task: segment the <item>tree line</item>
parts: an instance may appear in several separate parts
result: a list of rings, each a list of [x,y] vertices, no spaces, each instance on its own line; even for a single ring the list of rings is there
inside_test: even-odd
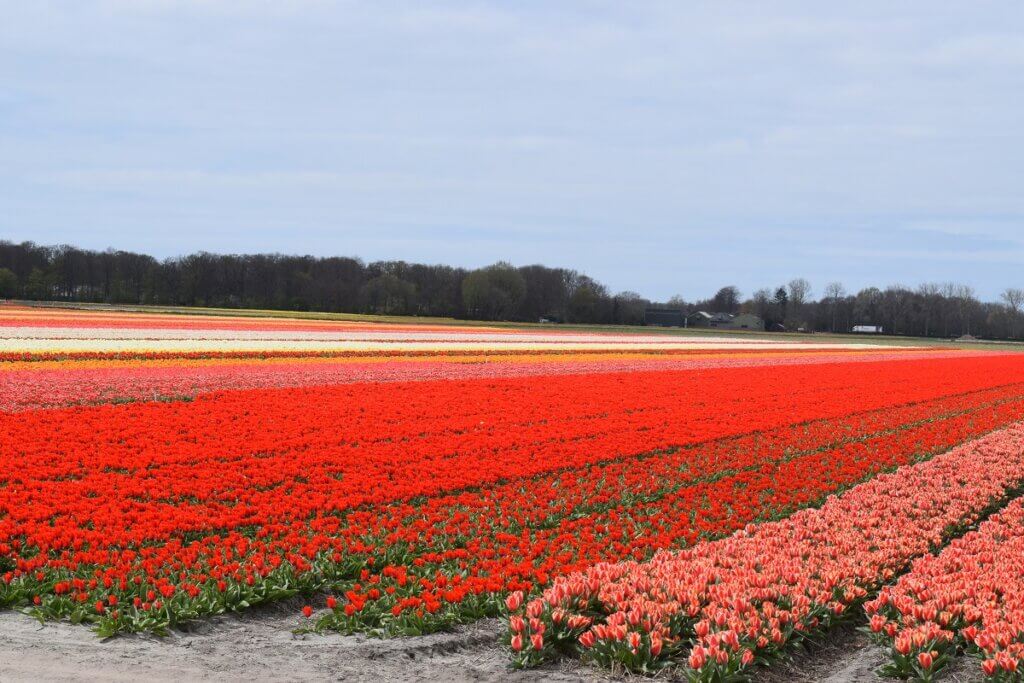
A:
[[[145,254],[117,250],[93,251],[65,245],[55,246],[0,241],[0,298],[126,304],[175,305],[450,317],[486,320],[537,321],[630,325],[643,325],[645,308],[655,306],[691,311],[757,314],[769,329],[846,332],[856,325],[879,325],[889,334],[938,337],[969,335],[993,338],[1018,338],[1024,334],[1024,289],[1007,288],[996,302],[981,302],[971,287],[956,283],[926,283],[912,289],[901,285],[847,292],[840,282],[828,283],[815,300],[810,282],[800,277],[778,286],[760,289],[745,297],[734,285],[720,288],[710,299],[687,301],[677,296],[666,302],[652,302],[631,291],[611,293],[605,285],[576,270],[535,265],[516,267],[504,262],[473,270],[448,266],[389,261],[364,262],[358,258],[298,256],[276,254],[222,255],[203,252],[161,260]]]
[[[797,278],[777,287],[759,289],[745,299],[735,286],[723,287],[710,299],[694,303],[693,307],[699,310],[757,314],[766,322],[766,329],[783,328],[790,331],[815,331],[848,332],[856,325],[880,326],[886,334],[926,337],[958,337],[964,335],[1001,339],[1017,339],[1024,335],[1024,289],[1006,288],[995,303],[980,301],[972,287],[955,282],[925,283],[913,288],[894,284],[885,288],[869,287],[849,293],[840,282],[827,283],[818,299],[814,299],[811,285],[806,279]]]
[[[642,325],[647,302],[634,292],[610,293],[606,286],[575,270],[534,265],[516,267],[504,262],[473,270],[448,266],[390,261],[363,262],[359,258],[298,256],[275,254],[220,255],[203,252],[162,260],[143,254],[117,250],[94,251],[65,245],[55,246],[0,241],[0,298],[126,304],[174,305],[427,316],[537,322],[541,317],[558,322]]]

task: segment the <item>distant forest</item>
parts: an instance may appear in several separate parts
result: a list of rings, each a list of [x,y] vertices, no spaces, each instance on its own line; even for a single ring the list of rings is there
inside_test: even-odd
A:
[[[203,252],[162,260],[147,255],[117,250],[95,251],[68,246],[48,246],[0,241],[0,298],[126,304],[175,305],[449,317],[486,320],[539,321],[625,325],[642,325],[647,306],[729,313],[749,312],[761,316],[770,328],[781,325],[790,330],[849,332],[854,325],[880,325],[887,334],[939,337],[967,335],[990,338],[1019,338],[1024,332],[1024,290],[1009,288],[994,302],[979,302],[971,287],[955,283],[930,283],[911,288],[899,285],[849,292],[838,282],[827,283],[815,299],[811,285],[801,277],[745,296],[734,286],[721,287],[711,299],[687,301],[678,296],[666,302],[652,302],[631,291],[611,293],[606,286],[575,270],[534,265],[516,267],[503,262],[475,270],[395,261],[362,262],[359,258],[298,256],[276,254],[222,255]]]

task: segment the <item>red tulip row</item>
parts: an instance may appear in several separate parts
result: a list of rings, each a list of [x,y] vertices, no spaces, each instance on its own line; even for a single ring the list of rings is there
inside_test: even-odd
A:
[[[510,596],[509,642],[517,662],[523,666],[570,653],[644,672],[683,661],[692,680],[719,681],[742,675],[756,661],[845,617],[857,605],[919,557],[998,506],[1024,486],[1024,425],[1015,425],[924,462],[881,475],[825,503],[821,508],[803,510],[784,520],[749,526],[729,537],[678,552],[660,552],[651,561],[599,564],[585,571],[557,578],[539,597],[524,604],[520,593]]]
[[[1018,499],[980,525],[978,529],[953,542],[939,553],[918,559],[909,573],[864,606],[870,618],[870,627],[877,639],[889,648],[890,660],[885,669],[890,675],[930,680],[959,650],[966,649],[980,657],[984,674],[995,680],[1019,680],[1024,667],[1024,555],[1024,499]]]

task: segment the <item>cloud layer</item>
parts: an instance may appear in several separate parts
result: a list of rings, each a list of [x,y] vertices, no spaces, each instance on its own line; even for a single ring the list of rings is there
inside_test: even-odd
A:
[[[164,256],[196,250],[301,252],[479,265],[502,259],[579,267],[617,289],[630,288],[656,298],[701,296],[731,282],[748,291],[802,274],[820,289],[833,278],[854,289],[862,285],[956,279],[972,283],[986,298],[1021,282],[1024,259],[1024,127],[1024,11],[1014,2],[823,5],[819,3],[710,3],[250,2],[248,1],[7,3],[0,26],[0,237],[141,250]]]

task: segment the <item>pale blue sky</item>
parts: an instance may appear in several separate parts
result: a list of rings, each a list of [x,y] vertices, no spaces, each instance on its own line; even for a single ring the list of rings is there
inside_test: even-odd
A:
[[[617,289],[633,289],[653,298],[704,296],[731,282],[748,292],[804,275],[819,293],[829,279],[858,286],[956,279],[972,284],[987,299],[1024,278],[1024,2],[538,2],[114,1],[33,2],[0,0],[0,238],[139,250],[166,257],[192,251],[336,254],[477,266],[499,260],[577,267]]]

